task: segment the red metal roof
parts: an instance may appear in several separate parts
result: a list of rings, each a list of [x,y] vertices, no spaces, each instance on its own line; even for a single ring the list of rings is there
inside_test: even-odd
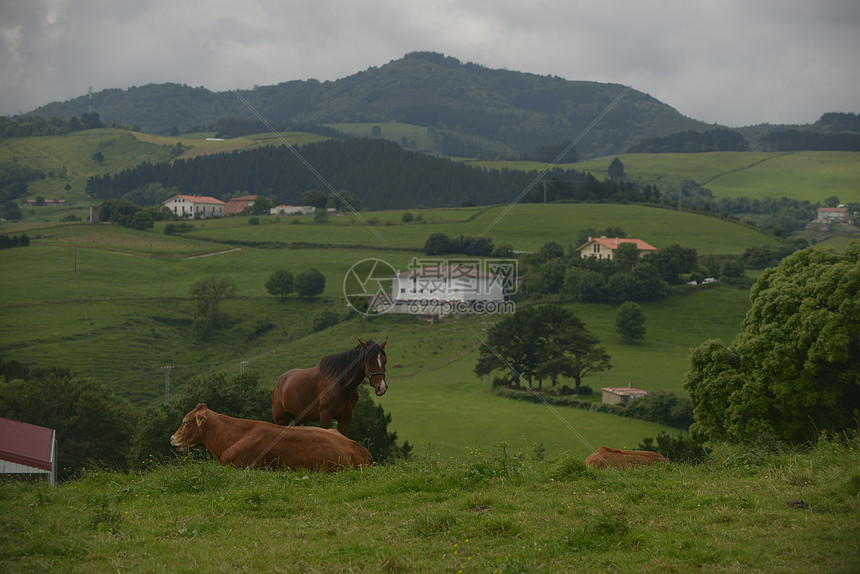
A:
[[[0,417],[0,459],[49,471],[52,470],[51,451],[52,451],[54,431],[51,429],[7,419]]]

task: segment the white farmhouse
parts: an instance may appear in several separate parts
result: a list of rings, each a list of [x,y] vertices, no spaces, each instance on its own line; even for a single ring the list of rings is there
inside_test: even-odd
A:
[[[476,267],[449,262],[412,269],[404,272],[398,271],[392,278],[390,301],[393,307],[387,312],[431,316],[495,313],[504,312],[510,304],[506,296],[514,291],[516,278],[502,273],[493,273]]]
[[[198,219],[214,217],[223,217],[225,213],[225,202],[209,196],[193,195],[178,195],[162,202],[162,207],[170,211],[175,215],[179,217],[192,218]]]

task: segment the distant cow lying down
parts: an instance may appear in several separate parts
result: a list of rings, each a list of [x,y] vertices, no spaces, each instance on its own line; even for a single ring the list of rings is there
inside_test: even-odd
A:
[[[648,465],[657,462],[669,462],[664,456],[656,452],[637,450],[621,450],[609,448],[605,446],[601,446],[593,453],[586,458],[585,465],[594,468],[603,468],[609,466],[613,466],[621,468],[626,468],[637,465]]]
[[[366,448],[335,430],[315,427],[294,427],[277,425],[268,422],[235,418],[209,410],[204,403],[199,404],[183,418],[182,424],[170,439],[170,444],[184,451],[202,443],[220,464],[243,468],[250,467],[265,468],[319,470],[332,471],[350,467],[357,467],[372,464],[372,456]]]

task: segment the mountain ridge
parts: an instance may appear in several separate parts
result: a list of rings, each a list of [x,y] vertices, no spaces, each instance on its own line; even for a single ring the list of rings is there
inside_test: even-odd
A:
[[[220,118],[265,119],[268,124],[280,128],[317,124],[392,122],[413,124],[431,129],[437,145],[433,152],[444,155],[525,158],[535,158],[542,149],[562,147],[577,138],[577,151],[581,159],[623,153],[642,140],[667,136],[684,131],[700,131],[727,127],[692,119],[648,94],[616,83],[601,83],[487,67],[434,52],[412,52],[381,66],[374,66],[336,80],[291,80],[272,85],[218,92],[176,83],[166,83],[106,89],[92,94],[93,109],[106,125],[137,126],[143,132],[174,135],[191,131],[212,131]],[[817,123],[800,126],[761,125],[729,128],[744,135],[755,151],[758,138],[768,132],[797,128],[827,130],[839,123],[825,113]],[[84,95],[67,101],[49,103],[23,115],[72,117],[82,115],[89,110],[89,97]],[[260,123],[260,132],[268,128]]]

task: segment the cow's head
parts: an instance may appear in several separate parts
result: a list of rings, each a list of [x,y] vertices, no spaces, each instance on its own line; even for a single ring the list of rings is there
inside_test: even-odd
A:
[[[203,443],[205,435],[205,428],[207,416],[209,412],[207,406],[203,403],[199,403],[196,407],[184,417],[181,425],[177,431],[171,436],[170,441],[171,445],[178,448],[181,451],[185,451],[195,446]]]

